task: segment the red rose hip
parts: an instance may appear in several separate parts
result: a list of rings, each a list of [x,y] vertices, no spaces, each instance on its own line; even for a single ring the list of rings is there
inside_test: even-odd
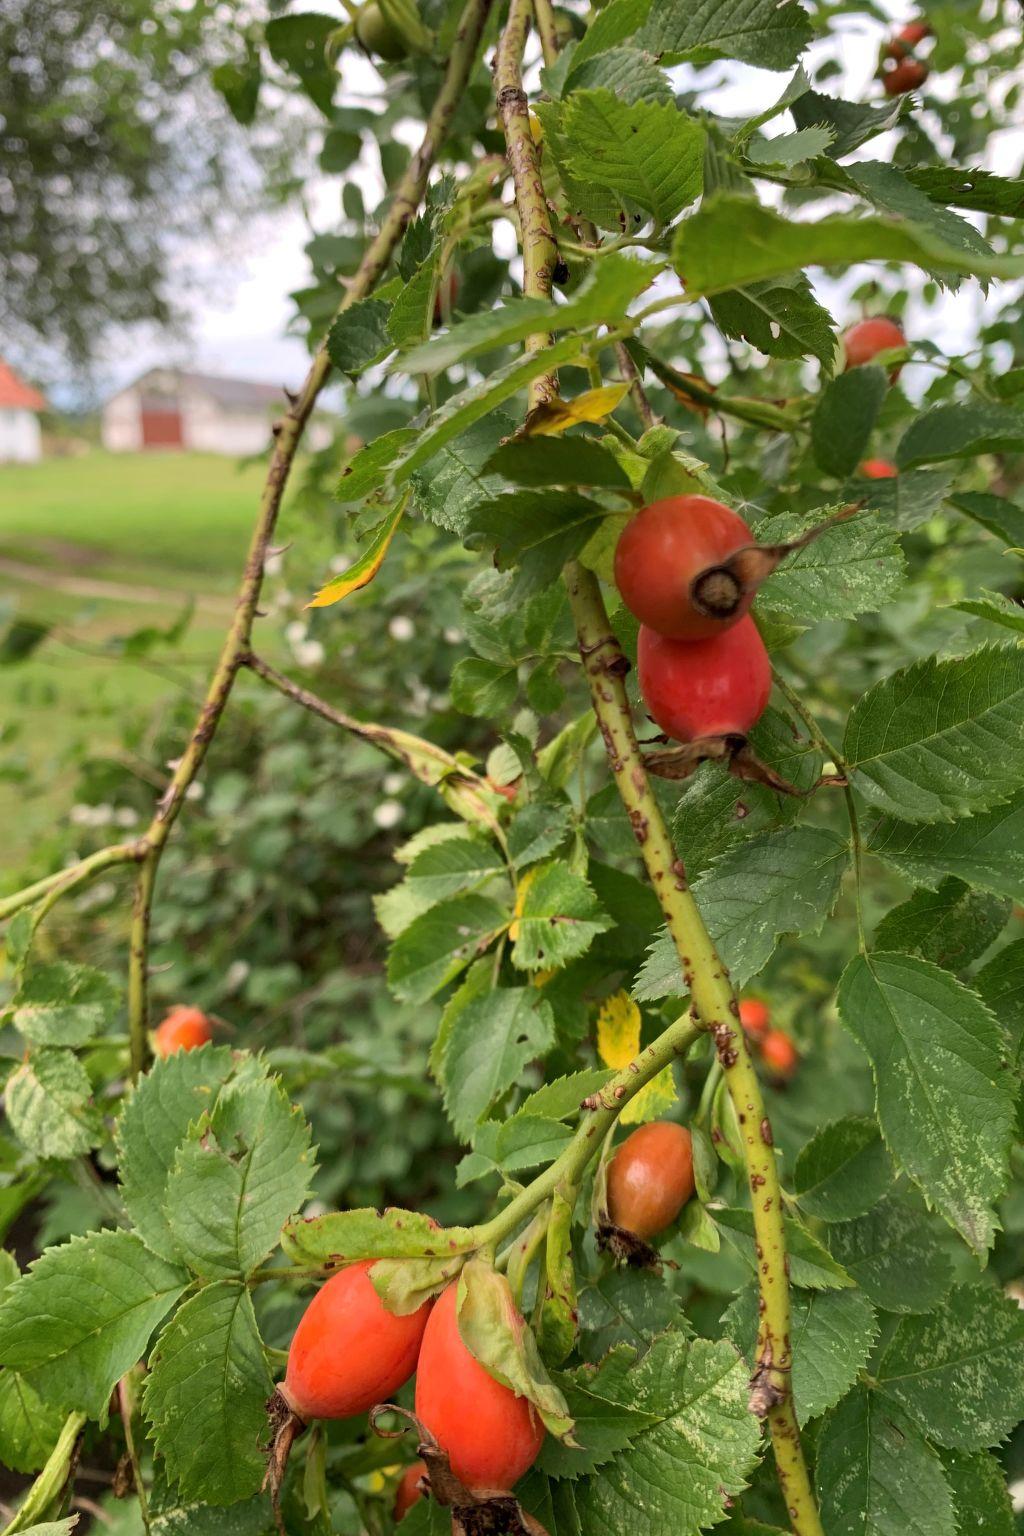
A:
[[[893,320],[883,315],[861,321],[849,328],[843,336],[844,367],[848,369],[871,363],[880,353],[907,345],[905,335],[901,327]],[[890,373],[890,380],[894,382],[899,375],[901,365],[897,365]]]
[[[454,1475],[470,1489],[510,1490],[536,1460],[545,1436],[545,1428],[533,1404],[494,1379],[463,1342],[457,1321],[458,1282],[452,1283],[436,1302],[425,1331],[417,1368],[415,1396],[415,1414],[447,1454]]]
[[[315,1418],[340,1419],[355,1416],[390,1398],[412,1375],[431,1308],[429,1301],[408,1317],[387,1312],[368,1275],[374,1261],[361,1261],[332,1276],[314,1296],[299,1323],[291,1343],[285,1379],[278,1392],[294,1413],[304,1420]]]
[[[193,1050],[212,1040],[213,1031],[210,1021],[198,1008],[182,1005],[173,1008],[155,1030],[153,1039],[154,1053],[161,1058],[165,1058],[181,1050]]]
[[[862,462],[859,467],[859,473],[864,477],[870,479],[877,479],[894,478],[898,476],[898,472],[895,466],[889,461],[878,458],[872,458]]]
[[[607,1196],[609,1216],[614,1225],[643,1239],[654,1237],[672,1224],[694,1192],[692,1140],[689,1130],[679,1124],[664,1121],[645,1124],[633,1132],[616,1150],[607,1168]]]
[[[394,1503],[394,1517],[396,1522],[400,1522],[411,1507],[423,1497],[423,1491],[420,1486],[420,1480],[428,1473],[425,1461],[418,1460],[406,1468],[399,1482]]]
[[[688,642],[665,638],[646,626],[640,626],[638,650],[638,675],[641,694],[651,716],[667,735],[683,743],[717,735],[746,735],[762,714],[768,702],[772,686],[771,663],[753,620],[747,614],[736,624],[711,639]]]
[[[753,998],[745,998],[739,1004],[739,1016],[741,1024],[746,1033],[753,1038],[760,1039],[766,1034],[770,1026],[770,1010],[764,1000]]]
[[[626,605],[640,621],[662,635],[677,639],[699,639],[718,634],[744,616],[753,601],[754,588],[744,591],[738,579],[722,566],[731,555],[755,541],[745,521],[736,512],[706,496],[688,495],[659,500],[641,509],[625,528],[617,544],[614,563],[616,583]]]

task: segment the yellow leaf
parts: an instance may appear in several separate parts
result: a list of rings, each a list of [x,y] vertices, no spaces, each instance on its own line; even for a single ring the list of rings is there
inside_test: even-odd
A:
[[[588,390],[568,402],[558,397],[542,402],[530,413],[525,425],[525,435],[560,435],[570,427],[584,422],[595,423],[603,420],[619,405],[630,387],[627,381]]]
[[[641,1014],[636,1004],[625,991],[620,990],[605,1000],[600,1009],[597,1022],[597,1046],[599,1057],[606,1066],[621,1071],[639,1054],[641,1038]],[[657,1118],[674,1103],[677,1094],[671,1067],[665,1067],[627,1103],[620,1116],[622,1123],[640,1123]]]
[[[315,608],[333,605],[351,593],[364,587],[374,578],[382,564],[406,507],[409,495],[407,491],[378,526],[370,543],[357,561],[321,588],[306,606],[310,608]]]
[[[508,934],[510,940],[514,943],[518,941],[520,926],[519,920],[524,910],[526,895],[538,872],[538,867],[526,871],[517,884],[513,920],[509,927]]]

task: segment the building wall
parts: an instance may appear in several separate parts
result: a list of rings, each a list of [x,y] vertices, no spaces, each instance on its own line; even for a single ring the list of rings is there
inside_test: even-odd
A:
[[[101,438],[104,448],[111,452],[136,452],[142,448],[140,397],[137,390],[129,389],[113,397],[103,408],[101,419]]]
[[[271,440],[271,415],[257,408],[233,411],[222,408],[210,397],[200,392],[185,390],[180,398],[183,421],[185,446],[193,450],[240,456],[264,452]]]
[[[25,410],[0,408],[0,461],[35,462],[41,458],[41,437],[39,420],[35,413]]]

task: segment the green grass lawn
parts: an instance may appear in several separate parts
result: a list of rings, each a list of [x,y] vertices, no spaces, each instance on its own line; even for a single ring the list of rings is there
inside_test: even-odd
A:
[[[5,829],[0,888],[21,865],[32,847],[70,808],[79,753],[118,754],[127,718],[153,716],[175,696],[202,688],[222,641],[255,516],[264,467],[206,454],[113,455],[96,452],[27,466],[0,465],[0,634],[13,607],[17,616],[54,626],[53,632],[26,661],[0,669],[0,823]],[[112,643],[147,626],[168,627],[191,596],[197,600],[191,625],[172,652],[134,661],[117,655]]]

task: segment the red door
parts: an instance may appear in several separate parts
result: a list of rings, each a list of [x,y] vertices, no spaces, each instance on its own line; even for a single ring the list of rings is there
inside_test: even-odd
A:
[[[183,435],[181,414],[179,410],[172,408],[156,409],[144,406],[141,411],[142,444],[144,448],[163,448],[172,447],[179,448],[183,446]]]

